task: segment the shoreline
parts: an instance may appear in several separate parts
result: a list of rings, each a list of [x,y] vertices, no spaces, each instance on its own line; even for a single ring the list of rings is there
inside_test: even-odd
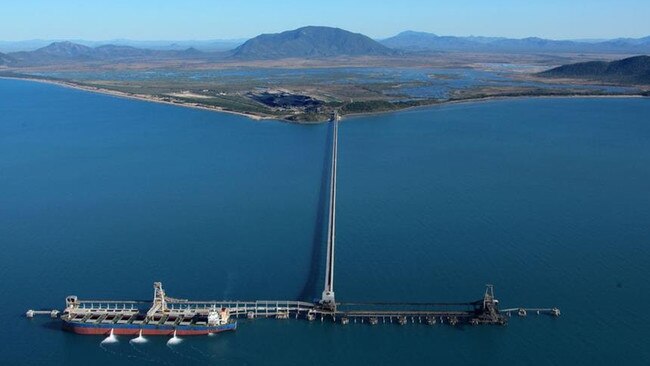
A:
[[[212,112],[225,113],[246,117],[255,121],[273,120],[286,123],[299,124],[313,124],[324,123],[327,121],[317,122],[300,122],[292,121],[282,118],[252,114],[228,110],[219,107],[215,107],[186,102],[178,102],[168,101],[149,95],[137,94],[83,85],[74,82],[62,80],[55,80],[33,77],[0,76],[0,79],[21,80],[55,85],[88,92],[141,101],[148,102],[171,105],[180,107],[198,109]],[[590,94],[578,95],[574,94],[558,95],[548,95],[541,94],[537,95],[511,95],[476,97],[464,99],[448,100],[396,109],[372,112],[352,113],[341,115],[341,120],[351,118],[403,112],[448,105],[485,102],[501,100],[532,98],[537,99],[546,98],[550,99],[559,98],[644,98],[644,95],[636,94]]]
[[[381,111],[361,113],[351,113],[340,116],[342,119],[349,118],[357,118],[367,116],[396,113],[411,111],[422,109],[447,106],[461,104],[476,104],[486,102],[504,100],[527,99],[595,99],[599,98],[608,99],[618,98],[622,99],[633,98],[646,98],[648,97],[638,94],[628,94],[624,95],[620,94],[603,94],[599,95],[595,94],[591,95],[587,94],[583,95],[574,95],[570,94],[562,95],[541,95],[501,96],[493,96],[470,98],[458,100],[450,100],[427,104],[402,108],[398,109]]]
[[[177,106],[181,107],[199,109],[214,112],[228,113],[245,117],[258,121],[265,120],[282,120],[277,118],[262,116],[227,110],[219,107],[213,107],[182,102],[177,103],[171,101],[167,101],[148,95],[135,94],[107,89],[87,86],[68,81],[44,79],[27,77],[0,76],[0,79],[19,80],[35,82],[60,86],[78,90],[112,96],[116,97],[156,103]]]

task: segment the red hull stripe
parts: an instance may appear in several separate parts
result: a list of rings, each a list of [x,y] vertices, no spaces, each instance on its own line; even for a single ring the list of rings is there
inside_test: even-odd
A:
[[[110,329],[73,327],[69,330],[77,334],[88,335],[109,335],[111,331]],[[213,333],[218,333],[227,330],[208,331],[204,330],[177,330],[176,333],[179,336],[205,335]],[[173,336],[175,330],[164,330],[146,329],[142,329],[142,335]],[[120,329],[116,328],[112,330],[114,335],[122,335],[137,336],[141,333],[139,329]]]
[[[217,328],[210,328],[204,327],[200,329],[176,329],[172,328],[168,329],[136,328],[138,327],[122,328],[118,327],[114,328],[103,327],[83,326],[75,326],[74,324],[64,323],[63,328],[76,334],[89,335],[103,335],[108,336],[112,330],[114,335],[119,335],[138,336],[142,330],[142,335],[167,336],[172,336],[175,330],[178,336],[184,336],[205,335],[227,331],[236,329],[236,323],[232,326]]]

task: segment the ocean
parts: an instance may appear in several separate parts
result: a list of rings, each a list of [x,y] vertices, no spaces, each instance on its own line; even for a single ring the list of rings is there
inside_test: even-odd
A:
[[[560,307],[560,318],[531,314],[524,318],[513,316],[506,327],[341,324],[274,319],[240,320],[238,331],[209,337],[185,338],[179,345],[166,346],[167,339],[150,337],[145,344],[133,345],[123,336],[114,344],[100,344],[103,338],[61,332],[59,323],[45,316],[25,319],[26,309],[63,308],[65,295],[104,299],[150,299],[153,281],[162,281],[169,296],[194,299],[307,299],[319,296],[323,279],[323,180],[327,170],[329,125],[298,125],[275,121],[255,121],[239,116],[113,97],[41,83],[1,79],[0,84],[0,291],[3,301],[4,330],[0,335],[0,356],[6,365],[243,365],[394,364],[643,365],[650,363],[647,305],[650,301],[650,98],[557,98],[517,99],[446,105],[387,114],[346,118],[340,123],[335,288],[338,301],[469,301],[481,298],[486,283],[493,283],[502,307]]]

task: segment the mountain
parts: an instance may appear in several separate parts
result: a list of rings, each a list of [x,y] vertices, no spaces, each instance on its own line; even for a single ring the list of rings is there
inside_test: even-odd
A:
[[[75,61],[88,61],[93,59],[95,52],[93,48],[67,41],[61,42],[54,42],[49,45],[33,51],[25,51],[10,53],[9,55],[15,59],[18,64],[40,64],[55,63]]]
[[[55,42],[45,47],[38,49],[32,53],[34,56],[52,59],[62,60],[77,59],[88,59],[92,58],[93,48],[86,46],[66,41],[63,42]]]
[[[0,53],[0,66],[8,65],[14,62],[13,58],[3,53]]]
[[[155,41],[148,41],[121,39],[100,42],[98,41],[81,41],[75,42],[82,44],[95,47],[107,44],[123,46],[128,46],[141,49],[167,51],[183,51],[189,49],[196,49],[202,52],[223,51],[228,51],[244,43],[246,39],[203,40]]]
[[[33,51],[25,51],[10,53],[9,55],[15,62],[18,66],[42,65],[62,63],[100,61],[137,60],[147,60],[171,58],[190,58],[205,57],[204,53],[194,48],[190,48],[183,50],[152,50],[120,45],[104,45],[96,47],[91,47],[67,41],[61,42],[54,42],[46,46]]]
[[[439,36],[432,33],[409,31],[405,31],[393,37],[381,41],[382,44],[391,48],[412,51],[418,51],[459,50],[470,50],[475,47],[478,47],[498,38],[478,37],[467,37]]]
[[[105,59],[108,58],[143,57],[150,56],[157,53],[156,51],[144,49],[137,48],[129,46],[117,45],[110,44],[96,47],[92,49],[92,57],[97,58],[101,58]]]
[[[563,78],[573,78],[593,80],[626,84],[646,84],[650,85],[650,56],[637,56],[610,62],[603,62],[599,61],[578,63],[560,66],[537,74],[542,77]]]
[[[381,41],[383,45],[396,49],[411,51],[454,51],[477,52],[510,52],[514,53],[541,52],[575,52],[632,53],[636,54],[650,52],[650,37],[635,39],[625,38],[603,41],[582,41],[552,40],[535,37],[516,39],[497,37],[474,37],[439,36],[432,33],[407,31]]]
[[[295,58],[320,58],[342,56],[376,56],[392,55],[396,52],[364,35],[347,31],[338,28],[311,26],[301,28],[276,34],[263,34],[253,38],[233,50],[232,57],[242,59],[272,59]]]
[[[115,39],[113,40],[100,41],[78,40],[67,40],[82,45],[90,47],[96,47],[108,44],[112,45],[125,46],[151,50],[170,50],[181,51],[190,48],[194,48],[204,52],[215,51],[228,51],[244,43],[246,39],[185,40],[180,41],[168,41],[164,40],[154,41],[149,41],[122,39]],[[65,40],[46,40],[36,39],[34,40],[12,41],[6,41],[0,40],[0,52],[7,53],[25,51],[32,51],[50,45],[51,43],[65,41]]]
[[[423,50],[432,48],[441,39],[438,35],[431,33],[411,31],[404,31],[395,36],[379,41],[384,45],[391,48],[414,50]]]

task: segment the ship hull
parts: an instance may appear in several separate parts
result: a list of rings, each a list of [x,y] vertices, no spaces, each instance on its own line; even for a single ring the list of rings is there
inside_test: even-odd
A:
[[[236,330],[237,322],[230,323],[216,326],[200,326],[192,325],[186,326],[160,325],[140,324],[142,325],[132,324],[94,324],[64,321],[63,324],[63,329],[77,334],[88,335],[109,335],[112,330],[114,335],[121,335],[138,336],[141,332],[142,335],[163,336],[172,336],[175,331],[177,336],[193,336],[213,334],[228,331],[232,331]]]

